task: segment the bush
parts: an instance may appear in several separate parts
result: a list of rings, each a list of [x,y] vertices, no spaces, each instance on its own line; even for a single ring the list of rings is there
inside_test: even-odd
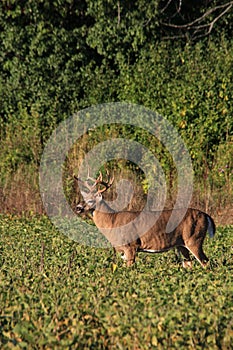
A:
[[[0,53],[0,128],[1,150],[0,159],[1,175],[0,186],[2,195],[1,208],[13,209],[6,199],[11,191],[11,187],[20,192],[22,188],[31,188],[31,195],[38,191],[37,171],[46,141],[59,122],[81,109],[92,105],[106,102],[125,101],[141,104],[159,113],[173,123],[183,138],[191,155],[195,172],[197,187],[195,202],[201,205],[212,196],[215,207],[217,192],[227,191],[229,197],[224,199],[224,207],[230,205],[232,198],[232,164],[230,155],[233,140],[232,97],[232,64],[233,50],[231,37],[217,35],[209,40],[205,38],[195,43],[174,42],[162,40],[158,17],[158,1],[146,8],[143,0],[133,5],[127,3],[120,11],[116,4],[107,6],[103,0],[82,2],[77,5],[71,1],[19,1],[0,2],[0,20],[2,49]],[[175,171],[168,156],[162,157],[163,152],[156,141],[149,138],[147,134],[140,131],[131,130],[130,137],[156,150],[157,155],[164,167],[168,181],[174,182],[172,175]],[[107,136],[106,130],[97,130],[88,141],[81,145],[85,149],[87,142],[90,147]],[[19,176],[27,182],[26,186],[19,185]],[[25,209],[15,203],[15,209],[20,211]],[[31,173],[31,180],[23,175]],[[217,200],[218,206],[223,204],[221,200]],[[143,27],[147,18],[148,26]],[[224,168],[224,173],[219,170]]]

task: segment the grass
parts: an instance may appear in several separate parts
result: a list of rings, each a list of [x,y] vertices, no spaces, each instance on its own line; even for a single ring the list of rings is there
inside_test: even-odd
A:
[[[12,216],[0,216],[0,349],[146,349],[232,349],[233,337],[233,268],[232,257],[233,253],[232,226],[218,227],[214,240],[206,239],[205,250],[211,261],[209,268],[204,270],[196,261],[192,270],[184,270],[173,251],[162,254],[153,255],[139,254],[135,266],[127,269],[119,257],[114,264],[112,250],[96,249],[79,245],[56,231],[50,222],[46,217],[35,217],[27,218]]]

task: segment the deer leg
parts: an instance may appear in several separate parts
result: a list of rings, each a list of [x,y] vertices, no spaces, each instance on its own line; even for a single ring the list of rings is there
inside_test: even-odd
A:
[[[128,247],[124,247],[124,252],[125,260],[127,261],[127,265],[128,267],[132,265],[135,261],[136,253],[136,249],[134,247],[126,246]]]
[[[200,263],[203,266],[201,267],[205,267],[207,264],[209,260],[203,251],[202,245],[202,241],[201,243],[195,245],[189,246],[186,247],[189,249],[189,250],[195,257]]]
[[[190,258],[189,250],[186,248],[182,246],[179,246],[178,248],[177,246],[178,252],[182,254],[186,260],[183,260],[182,264],[184,268],[192,268],[192,262]]]
[[[121,259],[125,261],[127,261],[127,258],[124,252],[121,256]]]

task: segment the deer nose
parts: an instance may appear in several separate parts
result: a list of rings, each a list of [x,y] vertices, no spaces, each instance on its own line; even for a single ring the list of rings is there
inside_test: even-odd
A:
[[[76,208],[76,213],[79,213],[77,214],[84,212],[84,207],[81,205],[77,205]]]

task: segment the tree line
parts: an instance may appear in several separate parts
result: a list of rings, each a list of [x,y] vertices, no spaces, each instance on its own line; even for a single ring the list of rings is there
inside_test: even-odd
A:
[[[202,184],[202,189],[212,194],[213,202],[219,201],[219,205],[223,206],[230,202],[223,194],[223,190],[232,195],[232,134],[233,124],[232,113],[233,69],[232,25],[233,21],[232,1],[188,1],[181,0],[149,1],[71,0],[40,1],[32,0],[5,0],[0,3],[0,35],[1,39],[0,62],[0,136],[1,144],[0,165],[1,169],[0,190],[0,207],[4,210],[29,210],[40,211],[38,188],[38,169],[42,152],[50,134],[60,122],[75,112],[92,105],[108,102],[125,101],[141,104],[158,112],[172,122],[184,139],[192,158],[197,182]]]

